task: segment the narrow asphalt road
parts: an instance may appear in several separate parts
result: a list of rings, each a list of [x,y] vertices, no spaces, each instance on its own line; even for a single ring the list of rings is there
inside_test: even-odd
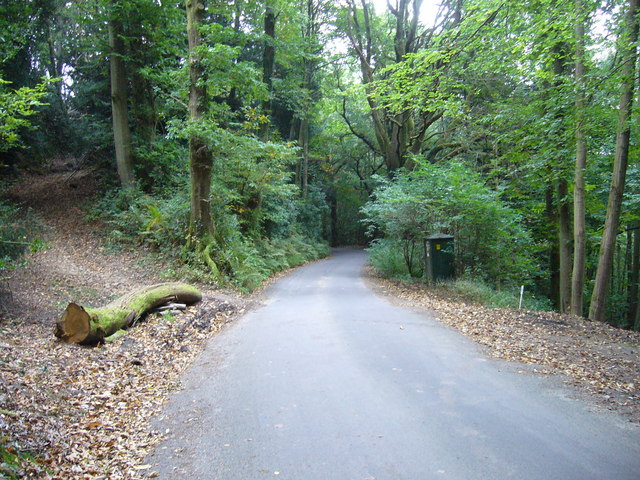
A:
[[[169,439],[148,459],[162,479],[249,480],[275,478],[282,480],[417,480],[442,479],[471,480],[533,479],[548,480],[640,480],[640,429],[616,416],[593,412],[588,405],[568,397],[557,381],[517,372],[513,365],[490,360],[471,342],[424,314],[396,306],[371,292],[360,277],[366,257],[363,251],[337,250],[330,259],[301,268],[274,284],[266,293],[265,305],[244,317],[210,342],[207,350],[184,379],[186,389],[173,397],[156,426],[169,430]]]

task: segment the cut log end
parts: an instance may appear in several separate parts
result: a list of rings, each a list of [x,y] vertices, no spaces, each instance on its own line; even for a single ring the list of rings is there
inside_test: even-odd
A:
[[[70,303],[67,307],[63,315],[56,325],[55,336],[66,342],[73,343],[80,343],[84,341],[91,331],[90,316],[83,307],[74,303]]]
[[[142,288],[126,294],[101,308],[86,308],[71,302],[56,325],[54,332],[55,336],[66,342],[90,345],[103,342],[105,338],[119,330],[131,327],[144,315],[151,310],[161,305],[171,302],[190,304],[199,302],[203,296],[199,290],[189,285],[180,283],[165,283]]]

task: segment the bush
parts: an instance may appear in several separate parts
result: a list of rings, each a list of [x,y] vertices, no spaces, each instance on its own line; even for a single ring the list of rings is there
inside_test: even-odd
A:
[[[44,242],[36,236],[42,231],[42,226],[35,216],[27,209],[21,208],[4,201],[0,201],[0,271],[10,267],[11,263],[22,256],[28,249],[34,252],[44,248]]]
[[[400,249],[411,275],[418,276],[421,263],[415,256],[421,254],[421,245],[424,238],[435,233],[447,233],[455,236],[456,271],[458,275],[464,274],[495,284],[518,284],[531,282],[536,271],[531,250],[530,236],[522,225],[520,216],[500,200],[498,193],[488,188],[480,176],[464,165],[455,163],[446,165],[420,164],[414,171],[401,173],[393,180],[379,179],[380,184],[374,193],[375,199],[367,203],[363,209],[370,233],[381,233],[393,243],[385,244],[387,251],[391,248]]]
[[[265,239],[254,242],[246,239],[230,247],[225,253],[226,258],[230,259],[231,271],[229,281],[244,291],[253,291],[272,275],[286,269],[304,264],[309,261],[316,260],[328,255],[329,249],[327,244],[316,240],[306,238],[297,234],[287,238],[282,238],[272,241]]]
[[[123,190],[116,189],[109,192],[94,206],[89,214],[90,217],[102,220],[110,226],[109,239],[117,243],[125,244],[130,243],[142,243],[161,251],[168,249],[175,251],[174,247],[183,245],[188,226],[190,211],[189,197],[184,188],[174,191],[172,195],[164,197],[145,194],[138,189]]]
[[[478,279],[459,279],[452,282],[448,282],[446,285],[447,290],[455,296],[461,297],[469,302],[476,303],[492,308],[518,308],[520,299],[520,292],[519,287],[514,287],[507,290],[501,289],[495,289]],[[540,298],[536,297],[526,290],[525,291],[522,308],[528,310],[545,311],[549,311],[553,310],[551,303],[547,298]]]
[[[185,178],[189,170],[187,149],[180,143],[170,140],[165,137],[161,137],[151,144],[143,144],[136,147],[135,152],[136,160],[135,164],[136,178],[140,179],[141,186],[144,191],[160,193],[157,189],[161,188],[165,192],[171,192],[177,189],[189,179]]]
[[[369,260],[376,270],[386,277],[405,278],[409,278],[410,276],[408,267],[402,252],[403,252],[400,242],[390,239],[375,239],[367,250],[369,254]]]
[[[102,219],[111,226],[109,237],[115,244],[143,244],[154,249],[170,258],[179,258],[183,265],[177,265],[173,273],[201,281],[213,280],[200,259],[194,252],[184,249],[189,222],[190,206],[187,189],[183,188],[166,197],[153,196],[137,190],[123,191],[119,189],[109,193],[94,208],[91,215]],[[329,255],[329,248],[327,244],[317,239],[301,235],[292,228],[290,235],[271,240],[267,238],[255,238],[247,234],[243,235],[237,217],[222,203],[213,203],[212,209],[216,225],[218,247],[213,255],[227,281],[244,291],[253,291],[274,273]]]

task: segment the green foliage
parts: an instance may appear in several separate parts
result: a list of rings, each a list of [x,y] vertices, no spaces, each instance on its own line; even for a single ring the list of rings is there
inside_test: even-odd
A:
[[[327,205],[324,191],[319,186],[313,185],[309,185],[306,196],[298,201],[297,216],[297,222],[301,231],[304,231],[309,238],[320,239],[324,237],[324,230],[323,219],[329,210]]]
[[[518,308],[520,300],[520,289],[515,285],[508,289],[505,288],[499,289],[494,288],[488,285],[483,281],[478,279],[458,279],[446,284],[446,290],[448,294],[458,297],[470,302],[480,304],[487,307],[494,308]],[[546,298],[534,295],[525,289],[525,294],[523,298],[522,308],[526,310],[541,311],[550,311],[552,308],[550,301]]]
[[[384,276],[392,278],[403,278],[407,279],[411,278],[408,267],[403,254],[403,247],[400,241],[386,238],[373,240],[368,250],[369,254],[369,260],[376,270]]]
[[[485,186],[480,176],[458,162],[443,166],[420,163],[414,171],[400,174],[393,180],[382,180],[375,192],[375,199],[368,203],[363,209],[371,233],[378,231],[398,245],[402,244],[408,270],[415,264],[414,253],[420,251],[414,244],[420,245],[425,237],[437,233],[447,233],[455,236],[457,273],[478,277],[497,284],[503,281],[512,284],[531,282],[536,268],[531,259],[530,237],[521,224],[521,217],[501,201],[498,194]]]
[[[42,231],[40,223],[29,211],[4,201],[0,201],[0,270],[11,267],[13,261],[19,258],[28,250],[34,253],[45,248],[45,244],[42,239],[35,236]]]
[[[232,271],[231,281],[243,291],[252,291],[258,287],[273,274],[289,268],[295,267],[307,262],[325,257],[330,253],[326,243],[297,234],[289,237],[277,239],[272,241],[265,239],[253,242],[244,240],[234,245],[225,253],[230,260]]]
[[[186,183],[188,174],[188,152],[185,146],[181,143],[163,136],[153,143],[141,143],[135,150],[135,172],[141,187],[145,192],[160,193],[173,191]]]
[[[93,214],[110,222],[112,240],[142,243],[172,257],[179,251],[193,276],[207,273],[197,255],[183,250],[189,225],[188,161],[187,142],[191,133],[203,138],[213,154],[211,206],[217,229],[211,253],[225,276],[243,288],[253,288],[264,276],[314,255],[291,238],[329,238],[332,244],[364,244],[363,216],[375,238],[370,253],[375,266],[391,275],[419,277],[422,273],[422,237],[440,231],[456,235],[457,273],[492,284],[536,283],[539,290],[546,290],[555,267],[551,259],[557,247],[557,206],[571,203],[575,138],[574,28],[579,21],[586,26],[585,133],[590,142],[586,174],[587,278],[593,278],[610,183],[622,65],[616,52],[625,10],[622,2],[583,1],[584,18],[573,0],[542,0],[517,4],[493,0],[470,0],[442,3],[442,15],[431,27],[419,27],[414,40],[421,45],[400,55],[394,42],[398,19],[393,14],[371,11],[367,29],[364,9],[357,1],[354,13],[344,3],[315,0],[305,5],[287,0],[268,4],[278,12],[274,39],[264,33],[265,2],[211,2],[205,13],[200,54],[208,99],[202,122],[192,126],[187,120],[189,78],[184,8],[175,3],[140,0],[65,2],[57,0],[0,1],[0,163],[24,168],[55,156],[82,155],[82,165],[107,164],[114,177],[107,22],[115,16],[122,24],[138,192],[108,193]],[[0,256],[5,264],[27,248],[41,248],[20,218],[0,205]],[[395,137],[407,166],[412,153],[430,163],[388,181],[379,136],[403,125],[405,134]],[[640,209],[638,146],[632,141],[620,230],[637,224]],[[616,266],[612,281],[611,318],[623,318],[627,269]],[[302,196],[301,127],[301,119],[309,126],[307,191]],[[275,48],[275,64],[269,83],[263,76],[264,44]],[[372,75],[362,80],[357,49],[365,49]],[[622,234],[616,264],[627,264]],[[346,45],[347,55],[329,53],[331,44]],[[568,196],[556,191],[559,181],[569,183]],[[640,133],[637,122],[632,122],[632,140]],[[382,125],[374,125],[373,112],[383,117]],[[45,87],[42,78],[63,79]],[[374,199],[361,209],[375,189]]]
[[[515,284],[505,287],[492,286],[482,279],[466,276],[431,287],[437,290],[443,289],[446,295],[461,299],[465,301],[482,305],[491,308],[518,308],[520,299],[520,287]],[[370,263],[383,277],[400,279],[406,282],[422,281],[409,273],[403,250],[406,243],[388,239],[375,239],[368,250]],[[523,301],[523,308],[529,310],[553,310],[549,300],[543,296],[534,294],[526,289]],[[416,255],[414,261],[419,263],[425,261],[421,250]]]
[[[146,194],[138,190],[114,190],[103,198],[91,212],[91,217],[103,219],[109,226],[109,239],[115,244],[123,245],[142,244],[154,249],[166,258],[176,261],[174,276],[187,276],[198,281],[215,280],[195,252],[183,248],[186,242],[185,233],[188,229],[190,210],[188,190],[184,187],[163,197]],[[237,217],[225,204],[219,204],[213,208],[217,233],[216,245],[211,253],[226,280],[244,291],[251,291],[258,287],[274,273],[329,255],[328,245],[317,237],[310,237],[305,230],[293,223],[283,230],[287,234],[273,239],[243,233]],[[296,232],[300,228],[305,235]],[[178,257],[175,252],[182,252]],[[292,222],[296,219],[286,219]]]
[[[153,196],[134,189],[126,190],[115,189],[107,193],[100,201],[95,204],[90,213],[90,217],[103,220],[109,227],[109,240],[115,243],[126,244],[141,243],[165,253],[175,252],[184,242],[189,220],[190,208],[188,193],[185,187],[168,196]]]
[[[5,152],[21,144],[20,136],[22,131],[31,127],[30,117],[37,113],[37,107],[44,105],[41,100],[45,93],[46,82],[44,81],[34,88],[23,87],[15,90],[8,89],[11,82],[4,81],[0,76],[0,153]]]
[[[13,444],[6,441],[6,436],[0,440],[0,478],[10,480],[25,478],[25,467],[28,466],[30,470],[37,469],[40,474],[45,474],[44,468],[39,463],[39,458],[31,452],[20,450]],[[13,415],[13,413],[0,409],[2,413]]]

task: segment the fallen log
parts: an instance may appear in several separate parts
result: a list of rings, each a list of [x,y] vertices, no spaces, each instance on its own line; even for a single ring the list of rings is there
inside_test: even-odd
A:
[[[170,302],[189,304],[198,303],[203,296],[197,288],[181,283],[165,283],[150,286],[131,292],[120,297],[101,308],[86,308],[74,303],[69,304],[61,318],[56,324],[54,333],[56,337],[68,343],[95,344],[102,341],[119,330],[133,326],[144,314],[153,309]]]

